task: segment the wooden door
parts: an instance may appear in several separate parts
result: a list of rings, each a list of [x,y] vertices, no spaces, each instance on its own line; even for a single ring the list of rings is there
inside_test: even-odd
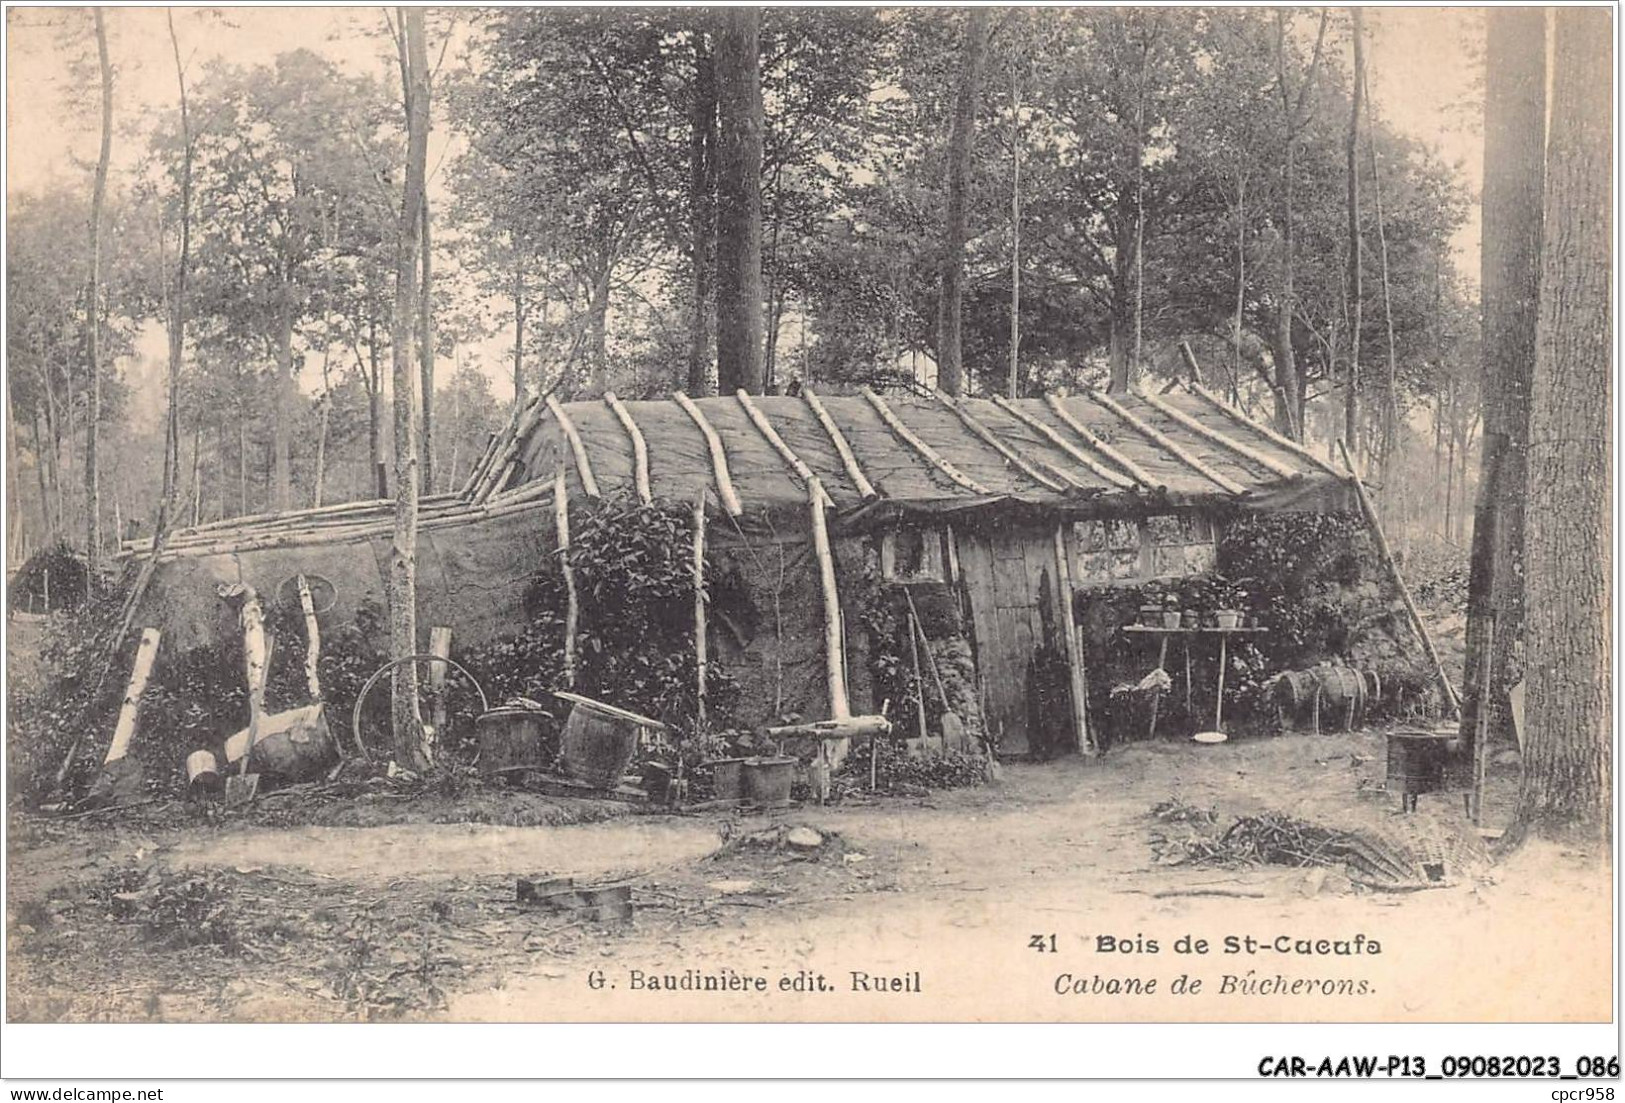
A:
[[[958,555],[970,605],[978,659],[986,700],[986,720],[1002,755],[1026,755],[1032,748],[1028,730],[1028,696],[1029,664],[1036,649],[1044,642],[1045,623],[1041,602],[1053,555],[1047,533],[1040,539],[1025,530],[989,534],[961,533],[958,540]]]

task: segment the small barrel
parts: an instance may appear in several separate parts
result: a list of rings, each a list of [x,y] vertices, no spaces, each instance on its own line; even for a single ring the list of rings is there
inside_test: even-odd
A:
[[[207,750],[197,750],[188,755],[185,763],[189,790],[193,792],[210,793],[219,791],[223,786],[223,780],[219,771],[215,755]]]
[[[549,715],[542,709],[515,705],[504,705],[481,714],[475,721],[479,745],[479,768],[482,776],[489,777],[508,771],[541,770],[547,765],[543,760],[543,730]]]
[[[617,786],[636,752],[641,733],[663,730],[663,725],[652,719],[572,693],[559,692],[554,695],[572,704],[572,710],[562,733],[561,760],[566,777],[598,789],[612,789]]]
[[[746,759],[743,769],[743,786],[746,799],[759,806],[766,808],[783,808],[790,804],[792,787],[798,760],[791,757],[762,757]]]

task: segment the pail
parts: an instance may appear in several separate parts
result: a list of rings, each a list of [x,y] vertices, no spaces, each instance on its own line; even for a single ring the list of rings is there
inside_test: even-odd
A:
[[[742,768],[746,760],[742,758],[728,758],[714,761],[710,764],[713,768],[713,797],[718,800],[740,800],[743,796]]]
[[[540,709],[514,705],[505,705],[485,712],[476,718],[476,730],[479,742],[479,768],[482,776],[490,777],[505,771],[545,769],[543,760],[543,727],[550,714]]]
[[[223,780],[218,770],[216,758],[213,753],[207,750],[197,750],[187,756],[186,767],[189,789],[194,792],[217,792],[223,787]]]
[[[560,758],[567,778],[601,789],[612,789],[616,787],[635,753],[641,732],[664,730],[659,722],[626,710],[571,693],[559,692],[554,695],[573,704],[563,732]]]
[[[790,757],[753,758],[744,760],[742,775],[744,796],[748,800],[765,808],[780,808],[788,806],[797,763],[797,759]]]

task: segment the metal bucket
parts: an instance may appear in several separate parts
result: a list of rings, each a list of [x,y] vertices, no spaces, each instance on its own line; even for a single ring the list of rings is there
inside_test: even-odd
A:
[[[612,789],[616,787],[636,752],[641,732],[664,730],[661,723],[635,713],[572,693],[556,692],[555,696],[572,704],[571,712],[563,730],[561,760],[565,774],[570,779],[600,789]]]
[[[185,763],[189,790],[193,792],[216,792],[223,788],[223,779],[218,770],[217,761],[214,754],[207,750],[197,750],[188,755]]]
[[[545,722],[552,717],[542,709],[515,705],[504,705],[481,714],[475,721],[479,744],[479,766],[481,775],[488,777],[507,771],[545,769],[543,745]]]
[[[742,774],[744,793],[747,800],[766,808],[783,808],[790,804],[791,791],[798,760],[791,757],[764,758],[745,759]]]

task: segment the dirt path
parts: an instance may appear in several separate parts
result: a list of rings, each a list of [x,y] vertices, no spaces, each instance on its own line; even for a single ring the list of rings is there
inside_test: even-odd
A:
[[[1391,832],[1429,817],[1399,817],[1373,783],[1382,766],[1380,734],[1294,737],[1206,748],[1184,743],[1130,746],[1101,761],[1011,767],[1002,786],[762,816],[634,817],[554,828],[414,823],[363,827],[267,827],[83,830],[13,843],[8,924],[12,1016],[39,1019],[299,1019],[608,1020],[625,1019],[1402,1020],[1607,1018],[1609,1004],[1611,887],[1605,865],[1551,848],[1526,850],[1504,868],[1451,870],[1454,886],[1404,895],[1354,892],[1340,877],[1282,867],[1221,868],[1162,864],[1151,805],[1171,798],[1216,811],[1222,822],[1266,809]],[[514,876],[549,871],[593,877],[636,872],[637,919],[629,927],[603,927],[539,913],[514,902]],[[634,969],[646,976],[761,978],[767,991],[702,992],[635,988]],[[826,837],[814,851],[742,845],[754,832],[808,823]],[[1273,948],[1225,954],[1224,939],[1250,937]],[[1208,940],[1208,953],[1180,953],[1180,937]],[[1196,994],[1170,991],[1181,975],[1203,982]],[[1101,953],[1101,934],[1140,951]],[[1334,994],[1290,994],[1293,982]],[[188,943],[193,930],[216,940]]]

